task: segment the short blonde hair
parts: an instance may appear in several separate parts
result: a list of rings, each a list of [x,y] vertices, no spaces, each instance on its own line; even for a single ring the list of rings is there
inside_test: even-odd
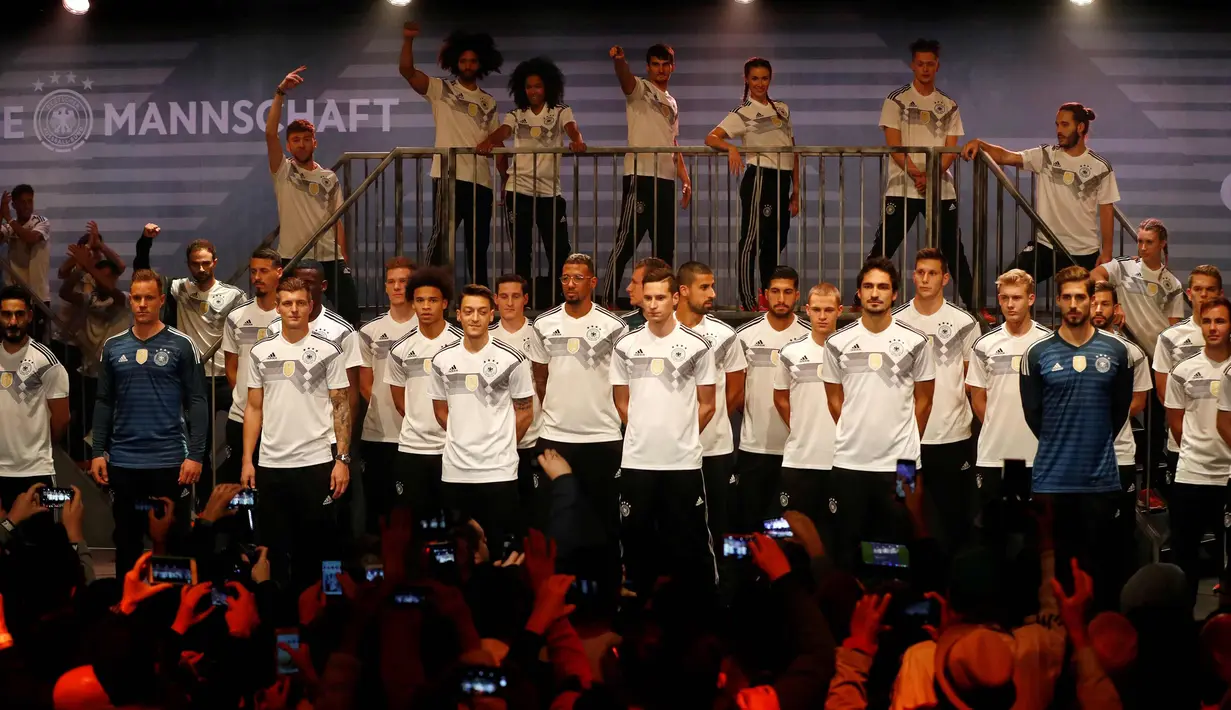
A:
[[[1005,272],[998,277],[996,281],[997,290],[1005,286],[1025,286],[1028,295],[1035,294],[1035,282],[1032,276],[1024,270],[1015,268]]]
[[[1188,286],[1191,287],[1192,283],[1192,277],[1198,275],[1206,276],[1213,279],[1217,282],[1219,289],[1223,288],[1222,276],[1220,270],[1215,266],[1208,264],[1203,264],[1194,268],[1191,272],[1188,281]]]
[[[805,301],[805,305],[810,302],[812,297],[816,295],[829,297],[830,296],[836,299],[838,305],[842,306],[842,298],[840,290],[832,284],[827,282],[822,282],[811,287],[808,293]]]

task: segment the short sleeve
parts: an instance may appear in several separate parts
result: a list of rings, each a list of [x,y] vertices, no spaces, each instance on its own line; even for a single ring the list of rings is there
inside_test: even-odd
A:
[[[570,106],[564,106],[560,112],[559,121],[560,125],[567,126],[568,124],[576,122],[574,114]]]
[[[727,114],[718,126],[726,133],[728,137],[734,138],[742,136],[745,132],[743,119],[735,112],[733,111]]]
[[[290,169],[290,159],[284,159],[276,172],[271,175],[274,180],[276,185],[281,184],[286,180]]]
[[[972,348],[969,364],[966,375],[965,384],[972,387],[976,387],[986,389],[988,385],[987,360]]]
[[[239,350],[238,341],[236,331],[237,327],[233,318],[228,317],[224,325],[221,346],[221,350],[226,353],[238,354]]]
[[[1153,383],[1148,362],[1143,353],[1138,352],[1134,354],[1139,356],[1133,366],[1133,392],[1145,392],[1153,389]]]
[[[428,391],[429,397],[433,400],[443,401],[447,400],[447,388],[444,375],[434,359],[431,369],[431,372],[427,379]]]
[[[1019,153],[1022,159],[1022,168],[1030,172],[1038,173],[1042,172],[1044,160],[1043,146],[1024,150]]]
[[[69,380],[67,372],[64,365],[57,363],[49,368],[43,375],[42,379],[46,399],[62,399],[69,396]]]
[[[343,350],[329,360],[326,367],[326,377],[328,389],[337,390],[348,388],[350,384],[347,374],[347,367],[344,361],[345,355],[345,350]]]
[[[824,349],[824,364],[822,368],[822,378],[824,382],[834,384],[841,384],[843,380],[843,371],[841,353],[839,349],[832,344],[832,338],[826,342]]]
[[[517,121],[514,113],[511,111],[506,113],[502,123],[502,125],[508,127],[513,130],[516,130],[517,126]]]
[[[722,372],[727,373],[742,371],[747,369],[748,365],[745,353],[741,342],[737,337],[733,336],[727,345],[726,350],[723,356],[723,362],[718,364]]]
[[[364,364],[362,355],[360,351],[360,337],[357,331],[352,330],[343,338],[340,344],[342,350],[343,368],[347,369],[355,367],[359,367]]]
[[[880,128],[891,128],[897,130],[901,130],[901,106],[892,100],[887,98],[883,103],[879,123]]]
[[[977,322],[975,322],[969,327],[964,341],[962,347],[962,357],[964,362],[968,362],[971,360],[975,343],[981,335]]]
[[[791,383],[790,366],[786,358],[782,357],[780,353],[774,375],[773,388],[776,390],[789,390]]]
[[[628,385],[629,379],[629,366],[627,357],[617,346],[612,353],[609,375],[610,384],[615,385]]]
[[[1180,319],[1184,318],[1185,308],[1182,291],[1174,293],[1164,308],[1164,317]]]
[[[510,394],[513,399],[524,399],[534,396],[533,380],[530,369],[530,361],[527,359],[522,359],[516,366],[511,374],[510,381]]]
[[[955,104],[952,109],[952,114],[949,120],[946,132],[946,136],[963,136],[965,133],[960,111]]]
[[[1169,409],[1186,409],[1188,402],[1187,395],[1184,388],[1185,380],[1172,372],[1167,383],[1164,406]]]
[[[426,93],[424,95],[426,99],[432,102],[438,101],[442,98],[444,91],[444,81],[438,77],[429,77],[429,81]]]
[[[39,233],[44,241],[50,241],[51,231],[50,223],[47,219],[42,219],[33,226],[32,231]]]
[[[263,389],[262,370],[255,347],[249,354],[247,382],[248,389]]]
[[[694,377],[698,386],[711,385],[716,384],[716,378],[714,356],[712,348],[706,348],[697,361],[697,368],[694,373]]]
[[[1114,171],[1110,169],[1100,182],[1097,200],[1098,204],[1102,205],[1115,203],[1120,201],[1120,195]]]
[[[1231,411],[1231,366],[1223,371],[1220,380],[1220,390],[1218,398],[1218,407],[1219,411]]]
[[[373,359],[374,361],[372,342],[369,335],[360,330],[356,332],[358,339],[358,348],[362,367],[369,368],[373,368]]]
[[[935,379],[935,365],[929,345],[925,338],[916,349],[916,355],[913,361],[912,368],[912,377],[915,382],[929,381]]]
[[[405,387],[407,379],[407,374],[403,357],[399,353],[400,347],[395,346],[390,352],[390,354],[386,361],[384,380],[385,384],[401,387]]]
[[[1173,366],[1172,355],[1172,350],[1164,332],[1157,340],[1153,361],[1153,370],[1159,373],[1168,374]]]
[[[550,358],[537,327],[532,327],[530,330],[531,336],[527,339],[526,348],[526,356],[532,363],[539,364],[549,364]]]
[[[1123,278],[1123,271],[1121,263],[1118,259],[1114,259],[1102,265],[1107,273],[1107,282],[1113,286],[1117,286]]]

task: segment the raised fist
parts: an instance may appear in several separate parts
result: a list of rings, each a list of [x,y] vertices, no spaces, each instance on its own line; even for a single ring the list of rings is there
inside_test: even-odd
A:
[[[615,44],[609,51],[609,56],[614,60],[624,60],[625,56],[624,51],[621,46]]]
[[[142,237],[155,238],[160,234],[160,228],[158,225],[151,223],[147,223],[143,229]]]
[[[420,27],[417,21],[408,21],[404,23],[403,34],[404,39],[412,40],[418,37],[420,33]]]

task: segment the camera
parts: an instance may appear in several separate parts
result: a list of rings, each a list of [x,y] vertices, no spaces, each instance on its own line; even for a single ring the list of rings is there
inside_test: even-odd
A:
[[[42,506],[48,508],[61,508],[69,502],[73,497],[73,490],[70,488],[59,488],[45,487],[39,489],[39,499]]]

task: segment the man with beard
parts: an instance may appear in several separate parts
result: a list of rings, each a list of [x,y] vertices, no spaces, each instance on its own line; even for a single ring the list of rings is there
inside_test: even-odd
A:
[[[344,200],[336,174],[317,163],[313,158],[317,145],[315,127],[309,120],[301,119],[290,121],[286,127],[286,152],[292,156],[285,158],[278,134],[284,96],[303,82],[300,73],[307,68],[302,66],[282,79],[276,90],[267,118],[265,130],[269,170],[272,176],[279,217],[279,235],[278,248],[283,260],[283,266],[301,250]],[[359,318],[358,294],[354,279],[347,263],[347,245],[343,221],[339,219],[305,254],[305,258],[317,260],[325,267],[325,273],[334,284],[336,293],[330,293],[331,301],[347,322],[356,323]]]
[[[5,423],[0,429],[0,508],[10,509],[16,497],[37,484],[54,485],[54,465],[52,455],[52,443],[61,439],[70,422],[68,373],[49,349],[30,338],[29,330],[33,317],[31,295],[23,288],[11,285],[0,289],[0,325],[3,329],[3,341],[0,356],[0,417]]]
[[[455,31],[444,40],[438,55],[438,65],[454,77],[449,80],[429,76],[414,65],[413,43],[421,31],[417,22],[406,22],[398,69],[414,91],[429,101],[433,115],[436,148],[474,148],[485,140],[498,126],[496,100],[478,87],[478,82],[502,67],[503,59],[490,34]],[[438,265],[449,262],[454,255],[445,253],[449,243],[449,229],[465,225],[465,231],[456,233],[464,245],[466,269],[472,283],[486,284],[488,280],[487,264],[493,201],[490,159],[467,155],[457,155],[452,188],[453,225],[448,224],[446,190],[450,189],[449,176],[443,173],[439,154],[433,157],[430,175],[433,180],[433,203],[436,207],[428,250],[430,263]]]
[[[716,299],[715,278],[711,267],[691,260],[678,269],[679,299],[675,312],[676,320],[705,338],[713,353],[715,366],[715,414],[700,434],[703,451],[702,468],[708,500],[710,530],[716,543],[730,530],[737,482],[732,426],[728,414],[729,402],[742,403],[747,363],[744,352],[732,326],[710,315]]]
[[[226,426],[226,441],[229,452],[225,465],[219,468],[218,483],[239,483],[243,444],[243,425],[248,393],[247,379],[248,369],[246,365],[253,345],[266,337],[270,323],[278,317],[276,289],[283,272],[281,259],[278,252],[268,247],[261,247],[253,253],[249,261],[250,280],[256,297],[237,306],[227,317],[221,349],[224,355],[227,380],[233,388],[232,401]],[[259,453],[254,453],[254,464],[259,457]]]
[[[740,431],[738,492],[741,526],[748,531],[760,530],[763,519],[779,510],[780,476],[783,451],[788,432],[787,427],[774,405],[774,381],[781,348],[791,341],[808,334],[810,329],[795,315],[799,278],[795,270],[786,266],[777,266],[762,292],[769,310],[738,328],[736,334],[747,361],[747,374],[743,398],[738,404],[744,413]]]
[[[1096,119],[1094,111],[1077,102],[1068,102],[1059,108],[1055,121],[1058,143],[1016,152],[976,139],[967,143],[962,150],[963,159],[972,160],[982,148],[998,165],[1012,165],[1040,175],[1036,202],[1039,215],[1071,256],[1074,264],[1089,270],[1111,261],[1114,231],[1114,203],[1120,199],[1115,175],[1110,164],[1086,146],[1091,122]],[[1036,234],[1007,269],[1019,268],[1033,275],[1037,284],[1050,279],[1056,271],[1072,264],[1054,250],[1042,234]]]
[[[136,509],[135,502],[148,498],[167,497],[175,503],[175,526],[172,531],[172,550],[186,534],[190,521],[191,486],[200,478],[205,453],[209,413],[200,355],[189,336],[162,323],[159,316],[166,299],[161,277],[149,269],[134,271],[130,286],[129,300],[133,313],[133,327],[107,340],[103,347],[94,415],[90,475],[97,484],[111,488],[117,569],[131,569],[142,550],[148,522],[145,512]]]
[[[918,461],[921,435],[927,428],[934,390],[935,369],[927,336],[895,318],[890,311],[899,289],[900,277],[891,260],[878,256],[866,262],[857,277],[862,313],[860,320],[837,331],[826,340],[823,372],[828,408],[836,424],[833,465],[828,509],[833,517],[832,533],[836,544],[836,560],[849,568],[856,546],[863,540],[893,541],[902,537],[895,524],[899,516],[893,505],[898,461]]]
[[[181,329],[193,342],[199,352],[204,354],[222,341],[228,313],[248,299],[246,293],[240,289],[215,279],[214,273],[218,262],[215,245],[200,238],[190,243],[185,252],[190,278],[168,279],[161,321],[170,327]],[[212,391],[211,412],[229,411],[232,403],[232,385],[226,378],[225,356],[220,346],[204,365],[207,385]],[[150,249],[161,230],[156,224],[147,224],[137,242],[134,269],[150,269]],[[214,448],[214,422],[212,416],[207,440],[205,468],[210,471]]]
[[[1116,462],[1119,469],[1121,490],[1119,524],[1123,527],[1120,544],[1106,551],[1109,556],[1118,556],[1123,565],[1114,583],[1117,590],[1128,579],[1134,569],[1135,550],[1132,539],[1136,523],[1135,512],[1138,486],[1136,460],[1137,448],[1131,419],[1145,410],[1153,384],[1149,362],[1143,350],[1135,343],[1123,335],[1116,323],[1123,322],[1124,314],[1119,303],[1116,287],[1105,281],[1095,281],[1092,299],[1091,323],[1101,331],[1121,338],[1128,350],[1132,375],[1132,398],[1128,419],[1118,433],[1114,443]]]
[[[0,197],[0,240],[7,245],[12,274],[23,280],[32,291],[32,296],[46,303],[50,302],[50,223],[46,218],[34,213],[34,190],[29,184],[15,186],[11,194],[5,191]],[[36,339],[41,339],[43,320],[42,314],[35,314],[34,333]],[[10,217],[10,203],[15,214]],[[6,275],[6,283],[13,283]]]
[[[1117,562],[1106,553],[1124,544],[1117,520],[1122,489],[1113,443],[1127,420],[1132,398],[1132,358],[1123,338],[1098,331],[1090,320],[1093,285],[1085,268],[1069,267],[1056,274],[1059,307],[1064,315],[1060,328],[1030,345],[1022,358],[1019,382],[1025,419],[1039,441],[1032,474],[1033,493],[1051,498],[1056,559],[1075,559],[1094,579],[1098,606],[1108,609],[1118,595]],[[1058,564],[1057,576],[1066,586],[1072,584],[1070,567]]]
[[[609,371],[614,344],[629,329],[619,317],[593,302],[592,295],[598,282],[594,262],[590,255],[575,253],[565,259],[560,280],[564,296],[563,304],[540,315],[533,323],[536,338],[531,340],[529,351],[536,391],[542,403],[542,427],[539,440],[539,450],[553,449],[569,462],[592,515],[600,524],[607,543],[613,546],[618,537],[618,495],[616,489],[622,438],[620,418],[613,402]]]

